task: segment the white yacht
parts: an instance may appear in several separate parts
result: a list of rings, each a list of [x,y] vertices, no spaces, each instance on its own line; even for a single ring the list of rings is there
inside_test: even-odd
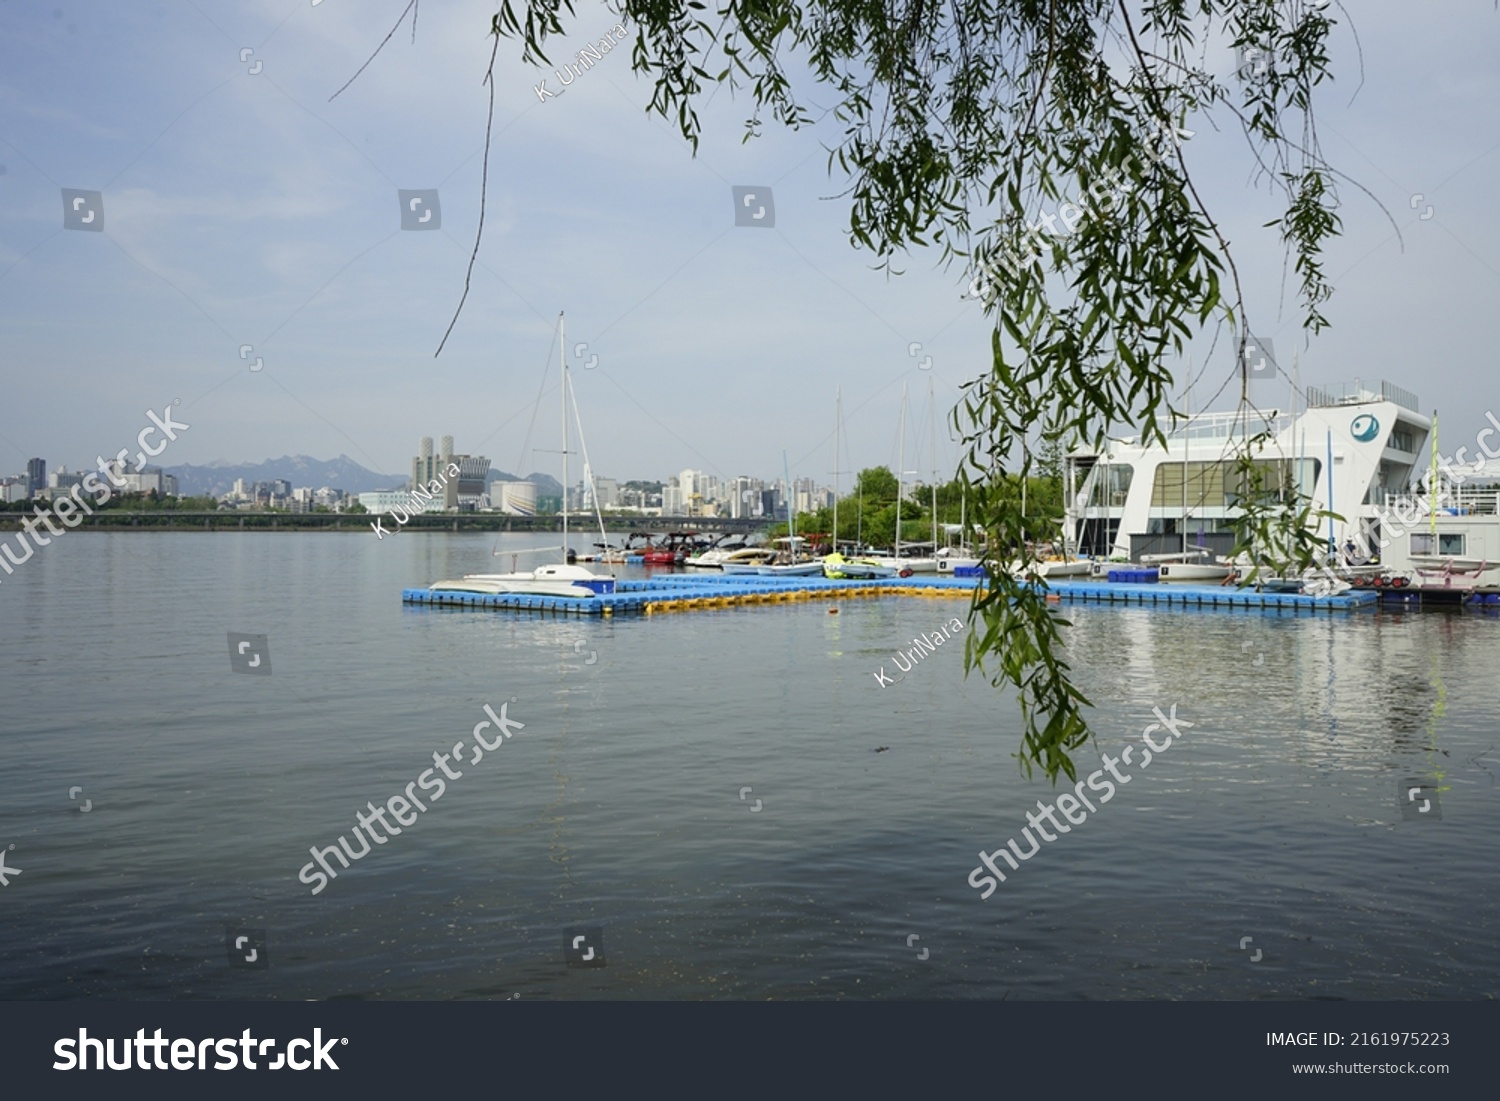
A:
[[[735,552],[748,549],[746,539],[743,535],[735,534],[719,538],[712,546],[685,558],[683,565],[691,567],[721,569],[723,565]]]

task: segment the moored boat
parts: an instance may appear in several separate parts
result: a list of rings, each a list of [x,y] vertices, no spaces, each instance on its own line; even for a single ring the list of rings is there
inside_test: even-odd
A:
[[[1237,570],[1233,564],[1216,561],[1205,549],[1177,553],[1145,555],[1141,557],[1142,564],[1158,566],[1160,582],[1198,583],[1221,583],[1236,576]]]
[[[719,569],[734,552],[747,548],[744,535],[735,534],[722,537],[709,547],[686,557],[683,564],[690,567]]]
[[[573,563],[573,553],[567,549],[568,533],[568,512],[565,492],[561,516],[563,544],[561,548],[538,548],[525,552],[511,552],[514,559],[521,553],[536,553],[561,549],[568,560],[562,563],[541,565],[530,571],[517,571],[501,574],[471,574],[455,580],[442,580],[429,587],[431,591],[468,592],[491,594],[512,593],[588,599],[614,593],[616,580],[612,574],[597,574]],[[561,353],[562,455],[563,487],[568,486],[568,407],[570,392],[567,357]],[[559,348],[566,349],[564,318],[560,312],[558,330]],[[600,529],[603,536],[603,522],[600,516]]]
[[[615,593],[616,578],[593,573],[580,566],[563,564],[546,564],[529,571],[500,574],[480,574],[466,575],[460,579],[439,581],[429,587],[431,591],[452,591],[494,594],[511,593],[586,598]]]
[[[832,553],[821,559],[822,573],[830,579],[876,579],[896,576],[898,571],[893,568],[882,565],[871,559],[845,557],[840,553]]]
[[[755,574],[759,566],[768,565],[776,559],[778,552],[772,547],[747,547],[730,553],[720,563],[721,570],[726,574]]]

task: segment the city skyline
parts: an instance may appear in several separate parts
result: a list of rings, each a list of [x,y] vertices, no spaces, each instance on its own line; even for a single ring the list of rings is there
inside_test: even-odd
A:
[[[526,481],[560,486],[560,481],[550,472],[535,470],[522,475],[501,469],[487,456],[473,456],[456,450],[452,434],[439,437],[423,436],[418,439],[417,454],[409,460],[410,473],[404,476],[361,468],[362,472],[387,483],[378,489],[352,490],[343,485],[297,486],[311,490],[331,489],[349,492],[392,493],[429,481],[450,456],[461,463],[462,477],[454,480],[445,498],[443,507],[472,506],[489,488]],[[747,472],[725,479],[696,468],[684,467],[663,476],[615,477],[595,474],[592,480],[607,509],[626,486],[652,485],[671,515],[692,515],[687,502],[729,500],[736,485],[740,494],[772,488],[784,496],[785,476],[763,478]],[[29,458],[26,472],[13,476],[0,474],[0,484],[11,490],[2,499],[17,499],[12,482],[42,489],[59,486],[59,475],[65,476],[64,488],[76,483],[84,474],[110,464],[100,456],[92,467],[69,468],[64,462],[54,466],[46,456]],[[824,481],[807,475],[790,479],[799,499],[799,511],[812,511],[814,498],[831,495],[845,484],[851,487],[860,470],[839,471],[844,480]],[[158,475],[155,487],[164,494],[177,494],[163,478],[174,484],[187,468],[146,467]],[[588,502],[590,466],[585,462],[583,474],[571,480],[569,498]],[[238,477],[232,490],[210,494],[220,498],[250,499],[256,495],[246,488],[247,478]],[[279,476],[248,480],[257,485],[285,481],[287,489],[271,494],[285,496],[291,492],[293,479]],[[235,469],[237,465],[220,462],[206,464],[208,468]],[[930,484],[919,474],[911,478],[911,486]],[[257,465],[265,466],[294,458],[284,455],[281,460],[268,459]],[[939,469],[930,472],[939,482],[948,480]],[[643,507],[644,502],[636,501],[623,507]],[[893,468],[879,463],[874,466],[896,473]],[[183,496],[202,495],[184,491]],[[352,461],[344,454],[337,459]]]
[[[761,479],[746,474],[724,481],[689,467],[662,478],[621,479],[583,474],[567,490],[569,509],[593,510],[596,493],[602,511],[638,511],[673,516],[775,517],[793,493],[799,514],[832,505],[836,489],[811,478],[793,478],[789,489],[785,478]],[[293,507],[294,511],[310,509],[314,504],[340,510],[355,499],[372,511],[382,511],[403,499],[418,482],[418,456],[411,476],[402,481],[392,475],[389,486],[376,490],[350,491],[340,486],[295,485],[288,478],[236,479],[229,491],[207,495],[239,507]],[[432,501],[422,511],[491,511],[522,515],[557,510],[558,495],[550,489],[561,484],[545,472],[534,472],[519,480],[506,480],[506,473],[490,465],[485,490],[479,490],[471,474],[464,477],[465,492],[454,501]],[[39,457],[28,461],[28,471],[40,471],[43,481],[35,486],[28,475],[0,477],[0,503],[57,497],[82,482],[90,470],[69,470],[64,464],[49,470],[47,460]],[[137,474],[115,460],[102,465],[119,481],[124,497],[156,491],[160,496],[205,496],[178,490],[176,474],[149,465]],[[524,503],[501,491],[519,485],[534,487]],[[454,458],[471,464],[488,459],[448,452]],[[919,478],[908,483],[909,493],[927,485]],[[379,509],[370,507],[374,499],[380,499]]]

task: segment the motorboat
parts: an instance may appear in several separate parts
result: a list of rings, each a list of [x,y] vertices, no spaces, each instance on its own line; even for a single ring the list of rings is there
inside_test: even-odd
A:
[[[757,572],[757,567],[770,564],[778,557],[778,551],[771,547],[747,547],[729,553],[720,563],[721,570],[726,574],[752,574]]]
[[[696,546],[698,532],[671,532],[662,537],[660,541],[640,552],[645,565],[674,565],[683,564],[691,549]]]
[[[719,569],[730,555],[739,550],[745,549],[745,537],[739,533],[722,537],[709,547],[686,557],[682,565],[691,567]]]
[[[727,574],[752,574],[764,576],[821,576],[825,572],[822,560],[803,558],[800,552],[807,542],[803,537],[791,536],[777,539],[772,547],[747,548],[730,556],[720,567]]]
[[[833,579],[870,579],[885,578],[897,576],[898,570],[884,566],[871,559],[845,557],[840,553],[833,553],[824,557],[821,562],[824,576]]]

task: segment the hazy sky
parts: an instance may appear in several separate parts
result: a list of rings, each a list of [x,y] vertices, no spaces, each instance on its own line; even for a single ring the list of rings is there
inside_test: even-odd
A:
[[[797,133],[768,122],[760,139],[740,142],[750,102],[720,90],[702,113],[706,136],[696,159],[671,125],[642,113],[650,89],[630,73],[630,38],[563,89],[552,71],[522,66],[516,42],[501,42],[484,240],[467,305],[441,358],[432,357],[458,301],[479,212],[491,3],[422,4],[413,45],[409,20],[355,83],[329,103],[391,28],[407,0],[172,0],[160,3],[0,2],[0,472],[19,472],[32,454],[75,467],[135,444],[150,409],[191,425],[155,461],[165,465],[344,453],[377,471],[406,471],[420,435],[447,435],[507,470],[556,472],[557,456],[523,448],[560,309],[567,311],[569,351],[586,342],[574,376],[594,469],[603,476],[663,478],[687,466],[722,475],[780,476],[785,448],[795,476],[831,481],[835,388],[842,386],[848,468],[896,463],[901,383],[913,391],[907,469],[931,471],[927,383],[936,383],[942,475],[957,458],[942,421],[962,382],[988,370],[990,320],[962,294],[968,278],[919,252],[890,280],[849,244],[844,184],[826,171],[834,121]],[[1325,153],[1388,209],[1345,185],[1342,236],[1327,250],[1332,328],[1304,347],[1276,232],[1260,227],[1279,212],[1236,131],[1190,119],[1189,162],[1234,245],[1257,335],[1271,337],[1284,365],[1299,346],[1304,384],[1389,378],[1441,411],[1444,451],[1470,440],[1500,402],[1493,337],[1483,336],[1500,295],[1500,216],[1492,199],[1500,159],[1500,16],[1491,0],[1456,0],[1423,7],[1385,2],[1352,4],[1362,63],[1345,14],[1332,42],[1338,76],[1317,105]],[[397,189],[438,189],[440,229],[402,230]],[[735,227],[733,186],[772,187],[775,227]],[[64,188],[101,192],[104,232],[63,229]],[[619,22],[604,6],[584,3],[556,65]],[[556,393],[543,406],[531,447],[557,448]],[[1234,368],[1222,341],[1202,388],[1211,392]],[[829,108],[830,94],[806,84],[803,100]]]

